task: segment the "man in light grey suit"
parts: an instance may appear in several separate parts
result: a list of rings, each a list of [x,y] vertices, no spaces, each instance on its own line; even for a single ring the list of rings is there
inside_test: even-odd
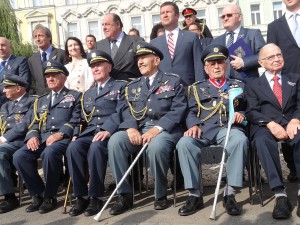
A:
[[[151,44],[161,50],[164,54],[164,58],[159,65],[159,69],[164,72],[172,72],[180,75],[184,85],[187,86],[192,84],[196,81],[205,79],[201,57],[202,49],[200,41],[197,35],[191,32],[179,29],[178,24],[178,20],[180,15],[178,6],[172,2],[164,2],[160,7],[160,16],[162,24],[165,28],[165,35],[160,36],[152,40],[151,39]],[[170,34],[172,37],[173,46],[169,47],[170,45]],[[169,48],[173,48],[172,56],[169,49]]]
[[[229,58],[230,60],[230,65],[226,73],[226,77],[238,79],[246,82],[250,78],[259,77],[258,68],[259,67],[258,60],[258,55],[259,51],[265,44],[263,37],[260,30],[256,29],[250,29],[242,27],[241,24],[243,16],[241,10],[239,6],[234,4],[230,4],[225,6],[222,12],[222,16],[221,16],[224,29],[226,30],[226,32],[213,40],[212,43],[222,44],[228,47],[233,43],[235,43],[238,39],[242,38],[251,50],[254,55],[239,57],[231,54]],[[230,37],[233,33],[233,42],[230,43]]]
[[[102,23],[103,32],[105,39],[97,42],[96,48],[109,54],[112,58],[114,63],[114,67],[111,73],[111,75],[114,79],[125,80],[129,81],[133,79],[141,76],[140,72],[137,66],[136,61],[134,58],[134,48],[136,43],[142,40],[140,37],[134,36],[130,36],[122,31],[123,24],[118,14],[110,13],[103,16]]]
[[[32,35],[35,43],[38,48],[38,52],[35,53],[28,59],[28,63],[31,74],[35,84],[33,88],[35,93],[38,95],[46,94],[49,90],[46,84],[42,68],[42,63],[49,60],[54,60],[59,62],[64,65],[66,64],[65,55],[65,51],[60,49],[55,48],[52,44],[52,35],[50,30],[39,23],[34,29]]]

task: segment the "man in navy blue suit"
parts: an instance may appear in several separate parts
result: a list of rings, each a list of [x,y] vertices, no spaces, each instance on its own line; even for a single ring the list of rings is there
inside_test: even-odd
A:
[[[259,64],[266,69],[265,73],[260,77],[248,83],[245,87],[245,94],[247,102],[246,116],[251,125],[250,132],[253,147],[257,152],[259,158],[268,180],[270,188],[275,194],[276,201],[272,215],[274,219],[285,219],[290,217],[292,208],[287,196],[283,181],[277,141],[285,141],[290,147],[295,159],[296,174],[300,177],[300,137],[299,133],[300,125],[300,77],[295,74],[281,72],[284,65],[283,55],[279,47],[274,44],[268,44],[261,49],[259,56]],[[297,216],[300,216],[300,187],[298,182],[298,201]]]
[[[258,60],[258,55],[259,51],[265,44],[263,37],[260,30],[254,29],[244,28],[241,24],[243,17],[241,10],[239,6],[234,4],[230,4],[225,6],[222,12],[222,22],[223,26],[226,31],[225,33],[213,39],[212,43],[216,43],[224,45],[228,47],[235,42],[241,38],[247,46],[251,49],[253,55],[249,55],[241,56],[231,54],[227,62],[230,62],[228,69],[226,73],[226,77],[237,79],[241,80],[246,82],[248,78],[259,77],[258,68],[259,67]],[[229,41],[231,36],[232,35],[233,39],[231,42]]]
[[[0,37],[0,82],[2,82],[4,72],[17,75],[21,77],[22,77],[22,79],[26,81],[29,86],[28,88],[30,88],[31,80],[31,75],[26,58],[21,56],[14,56],[12,53],[12,47],[10,42],[7,38],[3,37]],[[0,96],[0,106],[7,100],[3,94],[2,92],[2,88],[1,87]]]
[[[197,81],[205,79],[201,57],[202,49],[200,41],[197,35],[191,32],[179,29],[178,24],[178,20],[180,15],[178,6],[172,2],[164,2],[160,8],[160,16],[162,24],[165,28],[165,35],[160,36],[152,40],[151,44],[161,50],[164,56],[164,58],[159,65],[159,69],[164,72],[169,72],[177,74],[181,77],[183,83],[186,87]],[[169,46],[170,34],[173,42],[173,49],[172,54],[170,53]]]

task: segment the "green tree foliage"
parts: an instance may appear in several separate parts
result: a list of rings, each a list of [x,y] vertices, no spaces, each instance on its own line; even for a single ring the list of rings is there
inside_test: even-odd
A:
[[[22,43],[22,39],[21,35],[18,30],[18,26],[17,19],[14,12],[9,0],[0,0],[0,19],[1,23],[0,28],[0,36],[4,37],[10,40],[13,48],[13,53],[18,56],[22,56],[29,57],[33,52],[33,47],[32,45],[28,43],[26,44]]]

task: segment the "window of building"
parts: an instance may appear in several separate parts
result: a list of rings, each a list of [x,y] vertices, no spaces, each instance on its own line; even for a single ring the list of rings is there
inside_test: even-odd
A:
[[[44,5],[43,0],[33,0],[33,5],[34,7],[43,6]]]
[[[282,16],[282,2],[273,2],[273,10],[274,20],[277,19]]]
[[[69,23],[68,26],[68,37],[74,36],[72,37],[78,37],[78,30],[77,23]]]
[[[17,3],[19,1],[15,0],[10,0],[10,5],[11,5],[13,9],[17,9],[18,8]]]
[[[92,21],[88,22],[88,24],[89,34],[91,34],[95,36],[97,40],[98,39],[102,39],[102,37],[100,37],[100,28],[98,22],[99,21]]]
[[[160,15],[152,15],[152,22],[153,26],[161,22],[160,19]]]
[[[76,0],[66,0],[66,5],[69,5],[76,4]]]
[[[197,10],[197,14],[196,17],[200,19],[205,19],[206,18],[205,15],[205,10]]]
[[[218,28],[221,29],[223,28],[222,19],[221,17],[222,15],[223,8],[218,8]]]
[[[132,28],[135,28],[139,30],[141,36],[142,36],[144,32],[143,31],[142,21],[140,16],[138,17],[131,17],[131,20]]]
[[[260,9],[260,4],[254,4],[250,6],[251,10],[251,15],[252,25],[257,25],[261,24]]]

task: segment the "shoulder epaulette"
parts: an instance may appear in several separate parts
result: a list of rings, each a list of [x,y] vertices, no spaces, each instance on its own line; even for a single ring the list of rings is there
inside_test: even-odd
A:
[[[125,80],[116,80],[114,81],[127,83],[129,82]]]
[[[141,77],[138,78],[133,80],[128,83],[127,85],[130,85],[136,82],[141,80]]]
[[[38,98],[44,97],[45,96],[51,93],[49,92],[47,93],[46,93],[42,95],[38,96]]]
[[[194,86],[201,83],[206,82],[206,80],[200,80],[202,81],[197,81],[192,84],[192,86]]]
[[[164,72],[165,76],[166,75],[178,77],[181,77],[179,75],[174,73]]]

